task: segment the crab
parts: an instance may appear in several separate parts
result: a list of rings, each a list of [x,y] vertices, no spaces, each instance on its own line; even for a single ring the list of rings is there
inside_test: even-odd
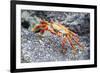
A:
[[[77,49],[75,45],[77,45],[82,49],[85,47],[79,43],[80,40],[78,34],[77,34],[69,29],[69,28],[60,23],[55,22],[52,20],[49,22],[45,20],[41,20],[40,18],[39,23],[35,23],[33,22],[32,26],[33,24],[33,26],[31,31],[37,33],[41,33],[42,34],[46,31],[48,31],[53,34],[59,36],[57,37],[62,37],[61,43],[62,51],[64,54],[66,53],[68,45],[67,47],[67,44],[65,49],[65,46],[66,42],[68,41],[70,45],[72,48],[73,55],[74,54],[76,54]]]

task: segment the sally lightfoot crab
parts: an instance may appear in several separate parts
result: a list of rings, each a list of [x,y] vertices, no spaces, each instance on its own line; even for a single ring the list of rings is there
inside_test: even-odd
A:
[[[69,43],[72,48],[72,50],[73,54],[77,54],[76,53],[77,48],[74,46],[78,45],[81,49],[82,50],[84,48],[83,45],[82,45],[79,43],[80,39],[79,41],[79,36],[68,28],[69,27],[66,27],[60,23],[54,22],[52,19],[50,22],[43,20],[39,20],[39,23],[33,23],[32,26],[33,24],[32,31],[32,32],[39,33],[43,34],[45,31],[48,31],[55,35],[57,35],[59,37],[64,37],[61,39],[63,39],[61,43],[62,48],[62,52],[65,54],[67,50],[67,46],[68,47],[67,45],[65,49],[65,44],[68,40]]]

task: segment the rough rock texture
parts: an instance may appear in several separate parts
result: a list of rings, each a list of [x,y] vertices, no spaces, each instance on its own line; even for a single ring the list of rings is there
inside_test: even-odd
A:
[[[84,45],[85,46],[83,51],[81,51],[81,47],[80,49],[76,44],[77,49],[77,53],[75,56],[72,52],[72,49],[70,45],[67,40],[66,44],[68,47],[67,46],[67,50],[66,54],[63,54],[61,51],[62,47],[61,49],[61,38],[57,37],[57,36],[50,33],[51,32],[46,32],[42,35],[40,35],[30,31],[30,29],[24,28],[27,26],[25,25],[25,27],[23,25],[26,24],[25,22],[22,26],[21,29],[21,61],[22,63],[39,62],[57,61],[61,61],[76,60],[85,60],[90,59],[90,33],[89,35],[90,31],[89,32],[90,28],[90,18],[89,20],[90,16],[89,13],[81,13],[65,12],[51,12],[39,11],[23,10],[22,11],[22,21],[23,23],[23,19],[29,23],[30,23],[31,26],[32,19],[31,21],[32,16],[36,15],[37,16],[43,19],[43,18],[47,20],[48,21],[50,21],[50,18],[52,18],[56,21],[55,22],[59,21],[65,26],[69,27],[72,31],[77,33],[79,35],[80,39],[80,43]],[[31,27],[30,25],[29,27]]]

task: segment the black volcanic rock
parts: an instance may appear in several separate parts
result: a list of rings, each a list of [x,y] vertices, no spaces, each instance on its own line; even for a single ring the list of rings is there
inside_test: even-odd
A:
[[[30,25],[28,21],[25,21],[21,22],[22,27],[23,27],[27,29],[28,29]]]

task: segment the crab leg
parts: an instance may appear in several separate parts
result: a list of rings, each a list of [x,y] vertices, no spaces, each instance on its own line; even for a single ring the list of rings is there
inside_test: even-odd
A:
[[[33,28],[32,29],[33,33],[35,29],[36,31],[37,29],[46,27],[46,24],[40,23],[42,24],[40,24],[37,26]]]
[[[73,32],[71,30],[70,32],[74,38],[78,41],[79,41],[79,36]]]
[[[83,45],[80,45],[79,40],[79,36],[74,33],[71,31],[70,31],[72,35],[71,39],[72,38],[81,48],[84,48]]]
[[[62,41],[61,45],[62,45],[63,52],[65,53],[67,49],[68,48],[64,48],[65,44],[67,40],[67,37],[65,36]]]
[[[42,28],[40,32],[43,33],[47,30],[48,30],[48,28],[45,24],[45,26],[41,27]]]
[[[73,44],[69,35],[67,35],[68,40],[73,50],[73,53],[76,54],[76,48]]]
[[[78,44],[80,48],[84,48],[83,45],[80,44],[78,40],[72,37],[73,40]]]

